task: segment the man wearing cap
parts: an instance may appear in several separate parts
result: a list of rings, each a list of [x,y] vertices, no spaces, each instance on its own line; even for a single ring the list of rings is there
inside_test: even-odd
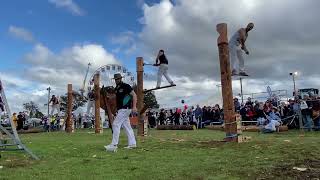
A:
[[[128,144],[127,149],[131,149],[136,147],[136,142],[133,130],[130,123],[129,116],[132,112],[137,112],[136,106],[137,102],[137,98],[135,93],[130,85],[123,82],[122,83],[122,78],[121,74],[118,73],[113,75],[116,83],[116,87],[115,89],[116,93],[117,109],[117,114],[114,121],[112,126],[113,128],[113,138],[111,144],[103,147],[105,147],[107,151],[116,151],[119,140],[120,130],[121,127],[123,127],[128,138]]]
[[[243,76],[248,76],[246,72],[245,71],[244,64],[244,60],[242,50],[248,55],[249,55],[249,52],[246,47],[245,42],[248,36],[248,32],[253,29],[254,25],[253,23],[249,23],[246,28],[240,28],[231,38],[229,42],[229,47],[232,70],[232,76],[238,75]],[[238,68],[238,66],[240,71],[239,73]]]
[[[281,120],[280,115],[278,111],[278,108],[274,106],[273,105],[272,110],[269,115],[268,115],[270,119],[275,120],[280,122]]]

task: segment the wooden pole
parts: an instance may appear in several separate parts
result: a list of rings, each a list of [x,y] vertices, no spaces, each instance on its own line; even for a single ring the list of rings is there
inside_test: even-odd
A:
[[[145,135],[144,120],[144,112],[142,112],[144,104],[143,99],[144,101],[143,83],[143,74],[144,70],[143,65],[143,59],[142,57],[138,57],[136,58],[137,74],[137,102],[138,120],[138,134],[139,136],[143,136]]]
[[[225,128],[226,136],[225,140],[228,141],[233,141],[237,142],[237,129],[235,117],[235,113],[233,99],[232,83],[231,74],[229,55],[228,41],[227,30],[227,24],[223,23],[216,25],[217,32],[218,30],[219,36],[217,41],[219,52],[220,65],[221,77],[222,92],[223,100],[223,106],[224,114]]]
[[[72,120],[72,108],[73,110],[72,104],[73,100],[73,96],[72,92],[73,92],[72,88],[72,84],[68,84],[68,90],[67,97],[68,95],[67,100],[68,98],[67,107],[67,112],[66,127],[66,131],[67,133],[71,133],[73,132],[72,123],[73,125]]]
[[[95,133],[98,134],[103,133],[103,129],[101,127],[100,110],[100,75],[99,73],[94,75],[94,85],[95,101]]]

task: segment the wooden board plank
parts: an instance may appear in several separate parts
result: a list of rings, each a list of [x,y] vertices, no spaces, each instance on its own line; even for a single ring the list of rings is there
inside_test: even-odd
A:
[[[166,86],[163,86],[158,88],[154,88],[146,90],[144,90],[144,94],[145,93],[155,90],[163,89],[176,86],[177,85],[170,85]]]

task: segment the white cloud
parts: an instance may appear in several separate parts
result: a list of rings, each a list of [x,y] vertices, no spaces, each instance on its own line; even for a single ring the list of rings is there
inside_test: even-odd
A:
[[[134,40],[134,36],[135,36],[134,32],[130,31],[125,31],[127,32],[122,32],[119,36],[115,36],[111,38],[112,43],[116,44],[125,45],[133,42]]]
[[[257,1],[253,0],[217,0],[213,1],[205,0],[177,0],[173,2],[169,0],[163,0],[159,3],[142,5],[143,16],[140,20],[143,27],[138,36],[137,50],[141,51],[140,55],[148,59],[155,59],[158,49],[164,49],[169,60],[169,74],[175,79],[177,87],[156,92],[161,103],[168,105],[174,104],[179,94],[194,94],[198,92],[209,99],[220,100],[218,88],[210,82],[219,83],[220,79],[220,72],[216,41],[217,39],[216,24],[223,22],[228,23],[228,34],[230,38],[237,28],[243,27],[249,22],[254,22],[256,26],[249,34],[247,45],[252,55],[246,57],[246,67],[251,76],[244,80],[244,93],[261,92],[266,91],[266,86],[270,85],[272,89],[283,89],[288,90],[288,97],[293,93],[289,73],[298,70],[303,72],[304,80],[300,82],[301,87],[319,87],[310,80],[310,76],[319,77],[315,60],[320,56],[319,50],[320,45],[318,29],[319,25],[315,22],[313,17],[319,16],[319,12],[316,6],[320,2],[313,0],[306,2],[296,0],[286,0],[282,1],[266,0]],[[240,88],[239,80],[234,79],[233,84],[234,95],[238,95]],[[303,17],[295,12],[307,12]],[[196,98],[189,97],[196,103]]]
[[[37,83],[28,80],[27,81],[25,77],[19,77],[17,73],[13,74],[4,73],[0,73],[0,75],[8,102],[11,112],[18,112],[23,110],[22,104],[28,102],[33,101],[38,103],[40,109],[44,109],[43,106],[46,100],[46,96],[44,94],[40,94],[34,93],[40,89],[45,89],[43,86]]]
[[[101,45],[97,44],[86,44],[80,45],[78,44],[64,49],[57,53],[53,52],[47,47],[39,43],[34,45],[33,50],[25,55],[24,61],[26,69],[21,74],[17,73],[11,74],[0,74],[0,76],[4,81],[5,86],[8,99],[13,110],[12,111],[22,111],[22,104],[26,102],[33,101],[39,105],[43,112],[46,112],[46,107],[44,105],[47,100],[47,87],[52,87],[52,93],[59,96],[64,95],[67,91],[67,84],[69,83],[73,84],[73,89],[78,90],[83,82],[88,63],[90,62],[92,66],[89,73],[89,77],[93,74],[96,69],[107,64],[121,64],[118,60]]]
[[[74,0],[49,0],[49,2],[53,4],[57,7],[59,8],[63,8],[67,10],[72,13],[72,14],[77,16],[81,16],[85,15],[85,11],[78,6],[80,5],[78,5],[74,2],[72,1]]]
[[[60,53],[54,53],[44,46],[38,43],[34,48],[32,52],[26,55],[26,62],[31,65],[26,72],[29,78],[36,81],[43,83],[47,83],[64,89],[67,83],[74,83],[78,88],[83,81],[88,62],[92,64],[91,71],[92,71],[104,65],[109,64],[121,64],[113,55],[103,48],[103,46],[97,44],[75,45],[72,47],[63,49]]]
[[[121,32],[119,35],[111,37],[111,42],[116,45],[118,46],[113,52],[117,53],[121,51],[122,52],[123,52],[127,55],[129,55],[135,53],[137,50],[137,38],[138,40],[137,34],[131,31],[124,31],[126,32]]]
[[[27,30],[27,29],[21,27],[17,27],[12,25],[10,26],[9,26],[8,30],[9,34],[19,39],[21,39],[28,42],[35,42],[35,38],[33,37],[32,33]]]

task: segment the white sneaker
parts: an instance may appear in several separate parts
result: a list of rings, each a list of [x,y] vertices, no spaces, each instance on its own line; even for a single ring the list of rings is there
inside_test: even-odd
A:
[[[111,145],[104,146],[106,150],[106,151],[115,152],[116,152],[118,147],[116,146],[118,145],[109,144]]]
[[[137,147],[136,144],[132,144],[134,145],[129,145],[123,148],[128,149],[133,149]]]

